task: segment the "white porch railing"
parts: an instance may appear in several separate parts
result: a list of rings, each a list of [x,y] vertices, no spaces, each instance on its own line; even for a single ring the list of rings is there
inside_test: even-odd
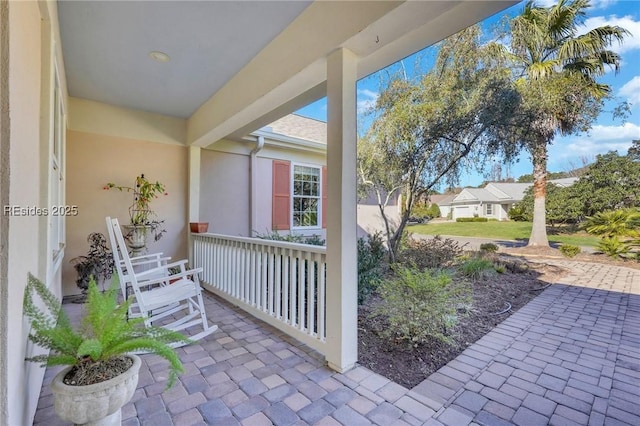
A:
[[[260,239],[230,236],[206,233],[208,234],[192,234],[193,244],[193,267],[203,267],[201,279],[203,286],[209,290],[324,354],[326,350],[326,247]]]

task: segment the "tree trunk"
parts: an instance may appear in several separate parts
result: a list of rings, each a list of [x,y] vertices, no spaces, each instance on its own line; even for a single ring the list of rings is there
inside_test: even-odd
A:
[[[548,247],[549,245],[546,229],[546,201],[547,163],[547,145],[546,140],[541,140],[537,140],[532,150],[533,172],[534,183],[533,188],[534,203],[532,231],[529,241],[528,246],[538,246]]]

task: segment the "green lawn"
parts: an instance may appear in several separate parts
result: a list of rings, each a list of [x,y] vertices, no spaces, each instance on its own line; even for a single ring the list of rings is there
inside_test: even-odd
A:
[[[505,221],[503,222],[494,221],[490,222],[436,222],[425,224],[407,226],[408,231],[417,234],[438,235],[461,236],[487,238],[511,240],[525,240],[529,238],[532,224],[528,222]],[[548,227],[548,234],[550,242],[564,243],[582,246],[594,246],[598,243],[598,238],[587,234],[583,232],[573,233],[556,233],[559,228]]]

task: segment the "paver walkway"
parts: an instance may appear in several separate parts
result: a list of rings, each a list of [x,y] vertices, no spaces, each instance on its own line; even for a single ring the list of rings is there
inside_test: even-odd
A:
[[[640,425],[640,271],[612,266],[559,260],[550,262],[571,269],[572,274],[544,292],[415,388],[409,390],[361,367],[340,375],[324,367],[318,354],[278,331],[226,303],[207,297],[207,313],[221,329],[198,343],[178,350],[186,369],[176,386],[162,394],[166,378],[165,362],[154,356],[144,356],[137,390],[131,402],[123,408],[123,425],[194,425],[198,424],[287,425],[295,424],[342,425],[376,424],[381,425],[499,425],[506,424],[529,425],[599,425]],[[34,424],[62,425],[53,412],[52,399],[48,384],[57,370],[48,369]]]

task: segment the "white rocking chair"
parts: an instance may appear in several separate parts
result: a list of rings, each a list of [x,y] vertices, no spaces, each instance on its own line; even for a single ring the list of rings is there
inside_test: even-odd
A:
[[[217,330],[217,325],[210,325],[207,319],[198,276],[202,268],[186,270],[186,260],[173,263],[166,263],[166,258],[162,258],[160,254],[152,255],[139,259],[135,264],[129,256],[117,218],[107,218],[107,222],[117,271],[124,297],[127,297],[127,286],[131,287],[135,297],[136,311],[132,315],[144,317],[145,326],[156,325],[176,331],[180,331],[196,326],[202,330],[195,334],[186,336],[192,341],[197,341]],[[136,271],[141,265],[154,266],[146,270]],[[179,272],[172,274],[169,269],[175,267],[179,268]]]

